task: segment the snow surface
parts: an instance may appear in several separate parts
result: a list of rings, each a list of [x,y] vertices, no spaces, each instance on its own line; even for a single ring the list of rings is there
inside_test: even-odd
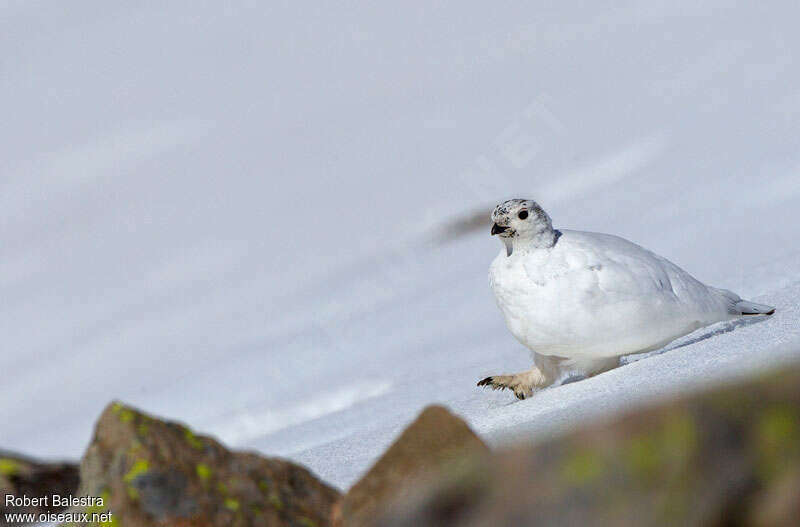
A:
[[[800,83],[796,1],[732,8],[726,2],[532,3],[424,2],[398,7],[245,2],[198,6],[196,2],[15,2],[0,5],[0,96],[4,102],[0,132],[0,318],[2,381],[0,388],[0,446],[35,456],[78,458],[90,439],[93,422],[110,399],[120,399],[153,413],[182,420],[235,446],[299,460],[341,488],[353,482],[423,406],[436,402],[450,406],[493,444],[546,434],[652,400],[800,359]],[[528,353],[507,332],[487,286],[486,269],[500,247],[488,234],[488,216],[495,201],[519,196],[538,199],[559,227],[615,233],[660,253],[704,281],[779,308],[774,318],[705,328],[660,352],[594,378],[544,391],[527,401],[475,387],[480,377],[528,368]],[[464,234],[457,222],[485,213],[486,224]]]

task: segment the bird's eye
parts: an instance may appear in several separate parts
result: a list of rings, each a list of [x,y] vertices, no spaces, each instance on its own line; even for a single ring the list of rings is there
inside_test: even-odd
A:
[[[528,212],[527,210],[523,210],[518,213],[518,218],[522,220],[526,219],[528,216]]]

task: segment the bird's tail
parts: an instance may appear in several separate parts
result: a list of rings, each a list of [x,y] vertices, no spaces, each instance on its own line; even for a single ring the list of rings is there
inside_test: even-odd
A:
[[[775,307],[744,300],[736,294],[726,289],[711,288],[724,299],[731,314],[744,316],[749,315],[772,315],[775,311]]]
[[[775,311],[775,307],[743,300],[741,300],[734,305],[739,311],[741,315],[772,315]]]

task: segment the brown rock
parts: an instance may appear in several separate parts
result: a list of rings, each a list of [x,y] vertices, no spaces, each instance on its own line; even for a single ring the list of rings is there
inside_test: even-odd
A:
[[[476,455],[485,455],[488,451],[486,446],[462,419],[458,418],[442,406],[428,406],[420,415],[400,436],[360,481],[355,484],[337,506],[334,525],[352,527],[371,525],[378,516],[414,491],[421,484],[444,471],[456,471],[462,461]]]
[[[267,458],[251,453],[234,453],[213,439],[196,434],[181,424],[159,420],[120,403],[113,403],[104,411],[97,424],[94,437],[81,463],[80,495],[105,498],[103,505],[88,507],[91,512],[112,511],[115,523],[126,527],[279,526],[328,526],[332,505],[339,497],[339,492],[321,482],[305,468],[281,459]]]
[[[472,460],[462,473],[445,477],[426,491],[408,500],[404,509],[391,511],[375,524],[388,527],[562,525],[624,526],[697,525],[800,525],[800,367],[792,371],[710,391],[640,411],[605,424],[599,424],[534,446],[523,446]]]
[[[4,525],[6,514],[12,513],[33,514],[37,516],[42,513],[53,513],[61,511],[66,507],[55,507],[52,503],[52,495],[67,496],[72,494],[78,489],[78,468],[76,464],[64,463],[42,463],[22,456],[0,451],[0,525]],[[6,507],[6,497],[9,495],[19,498],[25,497],[32,498],[48,498],[46,503],[39,499],[39,503],[16,507],[14,506]]]

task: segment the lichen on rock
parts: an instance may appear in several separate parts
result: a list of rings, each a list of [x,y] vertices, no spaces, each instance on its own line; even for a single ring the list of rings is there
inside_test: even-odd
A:
[[[371,525],[386,527],[411,527],[551,525],[644,526],[679,525],[796,525],[800,514],[800,367],[664,402],[535,444],[523,445],[495,452],[489,457],[472,457],[457,477],[445,474],[404,504],[371,519]]]
[[[97,423],[93,439],[82,460],[80,494],[84,496],[105,496],[116,525],[128,527],[272,526],[300,524],[307,519],[322,527],[329,524],[331,508],[339,496],[339,492],[320,481],[304,468],[284,460],[264,457],[251,453],[232,452],[212,438],[197,434],[184,425],[154,418],[116,401],[104,411]],[[264,493],[263,482],[270,482],[270,492]],[[274,507],[274,499],[280,500],[281,507]]]
[[[0,451],[0,525],[4,521],[5,515],[11,513],[23,513],[27,514],[54,513],[61,512],[63,507],[53,506],[51,499],[47,504],[26,505],[18,507],[6,506],[5,495],[33,498],[49,497],[54,494],[64,496],[74,493],[78,487],[78,468],[76,464],[70,463],[52,463],[42,462],[23,456],[7,452]]]

